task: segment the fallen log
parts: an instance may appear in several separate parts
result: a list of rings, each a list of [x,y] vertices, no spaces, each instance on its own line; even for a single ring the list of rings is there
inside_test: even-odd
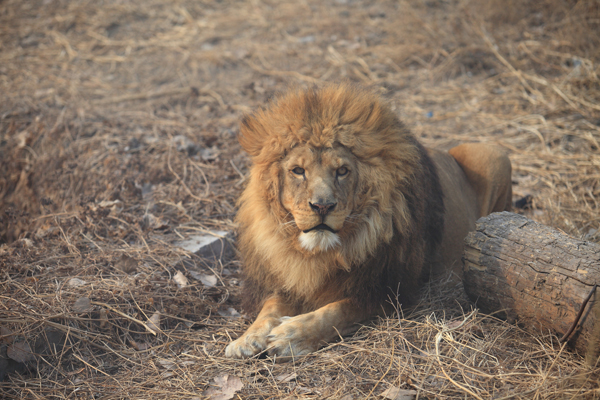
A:
[[[493,313],[539,331],[556,333],[560,338],[568,333],[583,306],[584,310],[573,333],[563,338],[588,357],[596,358],[600,339],[600,323],[595,327],[600,318],[600,289],[594,293],[586,307],[584,302],[596,284],[600,284],[600,245],[572,238],[558,231],[513,213],[501,212],[477,220],[476,229],[465,238],[465,249],[463,258],[464,274],[463,280],[465,291],[481,310],[487,313]]]

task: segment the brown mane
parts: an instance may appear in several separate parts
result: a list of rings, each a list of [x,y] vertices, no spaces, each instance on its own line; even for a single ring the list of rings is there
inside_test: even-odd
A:
[[[253,159],[249,182],[240,199],[237,220],[240,228],[239,245],[244,264],[246,310],[256,310],[275,289],[303,311],[310,311],[341,298],[350,298],[366,309],[374,309],[390,295],[401,294],[404,302],[413,295],[423,273],[427,269],[442,238],[444,208],[439,181],[433,164],[422,147],[381,99],[370,92],[347,84],[304,90],[296,90],[272,102],[269,106],[246,117],[242,124],[239,141]],[[359,178],[354,212],[340,233],[341,244],[336,250],[309,254],[297,250],[298,229],[290,223],[291,217],[279,202],[282,180],[280,164],[289,150],[303,142],[315,147],[345,146],[356,156]]]

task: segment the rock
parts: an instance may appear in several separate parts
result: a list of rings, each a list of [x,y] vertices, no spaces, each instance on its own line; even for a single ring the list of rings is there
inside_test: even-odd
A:
[[[216,260],[230,258],[234,252],[234,248],[232,243],[233,239],[233,235],[231,232],[223,231],[215,231],[210,234],[194,235],[185,240],[176,242],[174,243],[175,245],[204,258],[213,258]]]

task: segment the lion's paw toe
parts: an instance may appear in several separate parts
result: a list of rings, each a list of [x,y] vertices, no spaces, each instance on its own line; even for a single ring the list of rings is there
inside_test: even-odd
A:
[[[302,324],[302,316],[283,319],[281,325],[273,329],[267,337],[268,341],[268,355],[281,357],[285,358],[290,357],[297,357],[305,355],[318,350],[318,338],[312,336],[310,330],[305,328],[308,328]]]
[[[267,341],[266,337],[260,337],[257,335],[245,335],[232,342],[225,348],[225,357],[240,359],[252,357],[266,349],[267,345]]]
[[[317,346],[311,346],[304,342],[294,342],[288,339],[281,339],[269,342],[268,354],[271,356],[277,356],[279,360],[284,361],[288,361],[295,358],[309,354],[317,350]]]

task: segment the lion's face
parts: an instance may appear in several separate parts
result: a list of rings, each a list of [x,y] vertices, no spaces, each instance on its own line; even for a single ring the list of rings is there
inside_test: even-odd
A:
[[[428,181],[420,178],[425,172],[422,163],[424,151],[388,106],[375,95],[348,85],[330,85],[322,88],[292,91],[244,118],[240,127],[239,141],[244,150],[253,158],[247,186],[240,198],[237,219],[240,233],[238,247],[247,265],[246,270],[273,280],[273,285],[307,296],[322,282],[339,270],[350,271],[353,265],[361,265],[385,246],[396,246],[404,261],[411,257],[422,257],[424,241],[413,217],[416,213],[424,214],[427,201],[421,190]]]
[[[343,229],[355,205],[354,200],[358,177],[355,158],[351,152],[342,145],[336,144],[332,147],[314,147],[308,144],[304,144],[296,147],[291,150],[281,164],[283,178],[280,200],[286,211],[290,213],[299,231],[299,240],[301,247],[309,251],[325,251],[340,245],[340,233]]]

